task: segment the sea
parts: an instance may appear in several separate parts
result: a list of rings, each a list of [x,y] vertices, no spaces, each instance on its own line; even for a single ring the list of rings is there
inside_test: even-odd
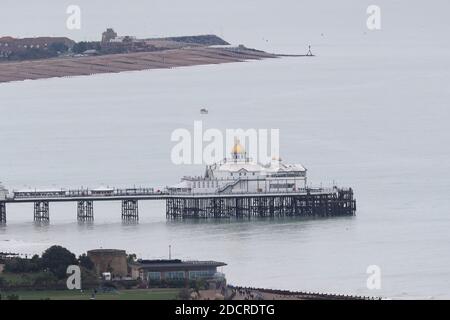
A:
[[[364,30],[351,38],[338,38],[330,27],[324,35],[318,28],[311,47],[315,57],[290,57],[235,63],[17,82],[0,84],[0,179],[8,189],[146,186],[160,188],[178,183],[183,175],[203,175],[204,165],[176,165],[171,161],[172,131],[181,128],[193,132],[194,121],[202,121],[204,128],[227,129],[280,129],[280,154],[284,161],[303,164],[308,170],[308,181],[311,185],[352,187],[357,201],[355,217],[312,219],[291,218],[242,221],[231,220],[167,221],[164,201],[140,201],[139,223],[121,222],[120,202],[94,203],[95,220],[91,223],[77,223],[75,203],[51,203],[49,224],[33,223],[33,205],[10,204],[7,208],[7,224],[0,227],[0,250],[28,255],[40,253],[53,244],[63,245],[78,255],[94,248],[118,248],[146,259],[167,258],[170,245],[173,258],[193,260],[218,260],[227,264],[222,270],[232,285],[382,297],[392,299],[450,299],[450,129],[450,44],[444,38],[433,40],[419,22],[414,28],[422,30],[421,37],[402,38],[398,29],[387,39]],[[278,53],[307,53],[307,43],[288,37],[278,41],[258,38],[259,48]],[[379,272],[380,286],[375,289],[370,283],[374,265]],[[207,116],[198,112],[203,106],[209,110]],[[387,12],[386,29],[391,28]]]

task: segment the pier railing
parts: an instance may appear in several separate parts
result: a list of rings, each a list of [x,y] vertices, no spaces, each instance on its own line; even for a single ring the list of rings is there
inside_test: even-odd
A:
[[[77,189],[46,191],[33,190],[27,191],[14,191],[5,198],[6,202],[11,202],[32,199],[40,199],[49,201],[63,199],[67,200],[84,198],[101,199],[99,198],[115,200],[113,198],[140,197],[155,197],[162,198],[172,196],[233,196],[258,195],[265,195],[284,194],[288,195],[297,194],[312,194],[331,193],[340,191],[349,191],[349,189],[343,189],[334,187],[328,188],[303,188],[284,190],[256,191],[245,191],[247,190],[228,192],[224,192],[220,188],[214,191],[208,192],[182,191],[166,190],[156,190],[152,188],[120,189],[100,190],[92,189]]]
[[[293,190],[284,190],[262,191],[234,191],[229,193],[219,192],[221,191],[209,192],[172,192],[168,194],[173,195],[175,194],[180,195],[195,195],[199,196],[216,195],[237,195],[258,194],[262,195],[266,194],[270,195],[271,194],[284,194],[288,195],[297,194],[308,194],[308,193],[312,194],[329,193],[338,192],[338,190],[345,191],[349,191],[349,188],[343,188],[331,187],[329,188],[300,188]]]

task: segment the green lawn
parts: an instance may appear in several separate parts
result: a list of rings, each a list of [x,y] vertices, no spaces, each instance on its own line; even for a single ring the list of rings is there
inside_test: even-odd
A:
[[[135,290],[122,290],[110,293],[97,293],[95,299],[98,300],[173,300],[177,298],[180,289],[137,289]],[[60,290],[58,291],[27,291],[3,292],[2,294],[5,298],[9,295],[14,294],[18,295],[20,300],[40,300],[44,299],[57,300],[88,300],[91,298],[92,290],[88,290],[84,292],[81,292],[77,290]]]

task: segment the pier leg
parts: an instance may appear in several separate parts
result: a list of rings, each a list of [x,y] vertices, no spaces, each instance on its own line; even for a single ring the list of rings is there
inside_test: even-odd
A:
[[[34,203],[34,221],[49,221],[49,202],[47,201],[38,201]]]
[[[0,224],[2,224],[6,223],[6,203],[4,202],[0,202]]]
[[[122,220],[127,221],[137,221],[139,220],[138,211],[138,201],[136,200],[123,200],[122,203]]]
[[[78,221],[92,221],[94,220],[93,207],[93,201],[78,201],[77,206],[77,217]]]

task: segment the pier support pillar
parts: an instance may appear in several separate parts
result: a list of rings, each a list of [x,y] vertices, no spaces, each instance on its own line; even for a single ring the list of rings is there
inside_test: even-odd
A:
[[[0,224],[2,224],[6,223],[6,203],[4,202],[0,202]]]
[[[49,202],[47,201],[36,201],[38,202],[34,202],[34,221],[49,221]]]
[[[94,220],[93,207],[93,201],[78,201],[77,206],[77,217],[78,221],[92,221]]]
[[[138,211],[138,201],[136,200],[123,200],[122,203],[122,220],[127,221],[137,221],[139,220]]]

